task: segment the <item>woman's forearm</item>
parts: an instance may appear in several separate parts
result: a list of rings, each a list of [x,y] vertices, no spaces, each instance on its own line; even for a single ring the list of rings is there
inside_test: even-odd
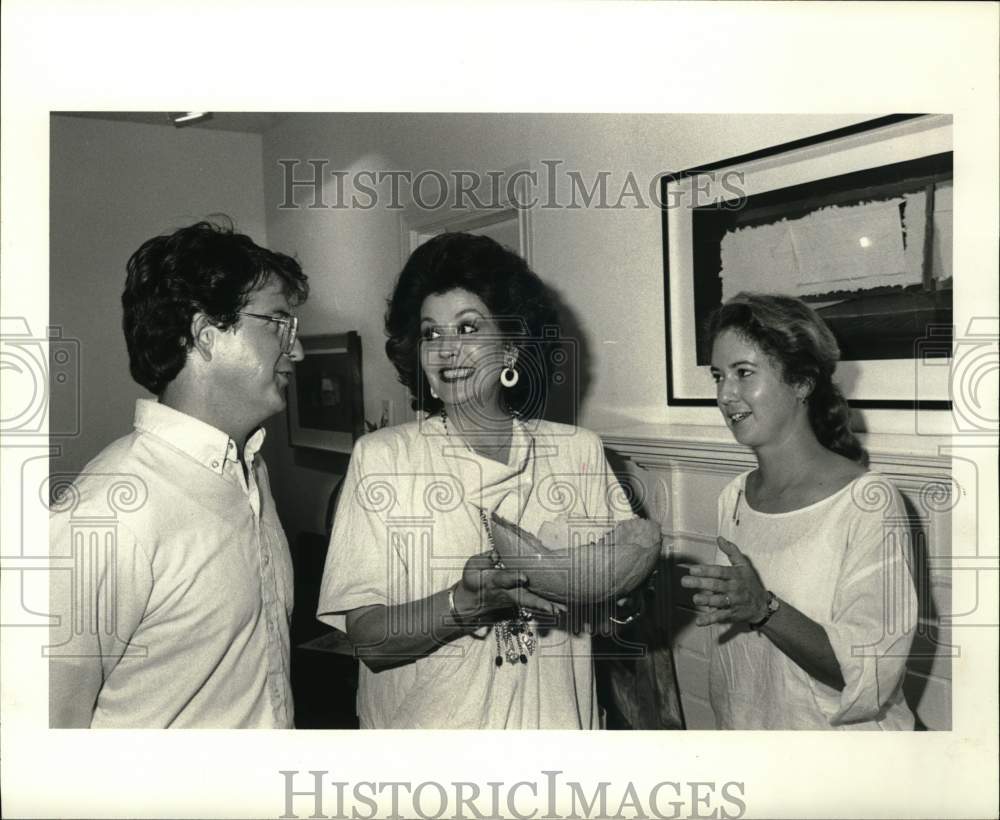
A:
[[[359,657],[374,671],[410,662],[430,654],[445,644],[486,624],[491,624],[506,613],[515,614],[516,608],[551,616],[566,609],[564,605],[547,599],[525,588],[527,577],[523,572],[496,566],[490,552],[470,556],[464,567],[461,581],[452,587],[418,600],[390,606],[376,605],[358,608],[347,613],[346,620],[347,635]]]
[[[842,672],[826,631],[822,626],[783,600],[779,608],[759,630],[788,657],[816,680],[840,692],[845,685]]]
[[[411,662],[432,653],[442,646],[464,635],[470,634],[487,619],[490,610],[478,594],[458,583],[453,594],[449,588],[422,599],[392,606],[376,605],[359,608],[347,613],[346,624],[348,637],[354,647],[356,654],[373,672]],[[452,612],[452,601],[456,608]]]
[[[425,598],[393,606],[377,605],[360,608],[347,614],[347,634],[359,658],[371,669],[378,671],[412,661],[430,654],[441,646],[472,630],[456,620],[450,611],[449,590],[445,589]]]
[[[709,611],[698,615],[695,622],[702,626],[714,623],[760,623],[768,614],[766,586],[750,561],[735,544],[720,536],[717,543],[730,562],[729,566],[718,564],[692,565],[688,574],[681,579],[681,586],[700,590],[691,598],[695,604],[709,607]],[[816,680],[839,691],[845,687],[843,675],[825,629],[796,608],[782,600],[779,607],[759,628],[780,650]]]

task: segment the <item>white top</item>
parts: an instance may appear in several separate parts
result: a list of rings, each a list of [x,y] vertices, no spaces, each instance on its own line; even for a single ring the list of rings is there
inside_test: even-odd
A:
[[[84,468],[50,518],[50,541],[54,564],[66,570],[52,572],[51,605],[60,622],[50,630],[50,721],[55,728],[89,723],[94,727],[133,728],[203,727],[218,728],[292,728],[288,629],[293,599],[291,560],[269,487],[266,468],[258,453],[265,432],[254,433],[245,447],[248,478],[239,463],[237,445],[223,432],[157,402],[139,399],[136,406],[135,432],[110,444]]]
[[[508,466],[478,456],[455,439],[449,438],[439,417],[433,417],[366,435],[355,445],[336,515],[321,588],[318,618],[343,630],[346,611],[372,604],[392,605],[425,598],[458,582],[467,558],[489,549],[478,510],[493,511],[549,542],[586,543],[601,537],[614,522],[632,517],[629,505],[607,464],[599,438],[577,428],[545,422],[515,423]],[[497,645],[491,628],[449,642],[426,657],[375,673],[361,665],[357,708],[362,728],[598,728],[598,717],[589,633],[563,622],[557,627],[535,627],[539,645],[527,663],[495,665]],[[390,628],[427,630],[427,624],[393,624]]]
[[[914,721],[901,689],[917,616],[917,599],[912,576],[908,522],[900,494],[884,476],[868,472],[824,500],[791,512],[768,514],[753,510],[746,501],[745,484],[748,471],[729,484],[718,499],[719,534],[736,545],[752,561],[766,588],[822,626],[827,632],[846,684],[841,693],[815,680],[764,636],[741,625],[713,625],[710,673],[711,702],[719,729],[828,729],[873,730],[913,729]],[[728,564],[728,559],[718,550],[715,563]]]

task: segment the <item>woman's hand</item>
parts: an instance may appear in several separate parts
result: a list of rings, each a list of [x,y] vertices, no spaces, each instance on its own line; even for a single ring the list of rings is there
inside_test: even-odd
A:
[[[735,545],[719,536],[717,542],[720,548],[730,560],[732,566],[714,565],[694,565],[689,568],[690,574],[681,578],[681,586],[700,590],[692,599],[696,605],[709,607],[709,611],[698,615],[695,622],[699,627],[715,623],[745,622],[754,623],[767,617],[767,592],[757,572],[748,559]]]
[[[454,600],[456,610],[462,620],[474,621],[499,611],[519,607],[537,613],[553,615],[567,610],[564,605],[544,598],[526,588],[527,576],[523,571],[496,568],[494,563],[495,553],[488,551],[470,557],[465,565],[461,582],[455,589]]]

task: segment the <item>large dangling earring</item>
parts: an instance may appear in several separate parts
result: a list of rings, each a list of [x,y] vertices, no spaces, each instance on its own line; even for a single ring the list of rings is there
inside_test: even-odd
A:
[[[504,356],[504,366],[500,374],[500,381],[503,387],[510,388],[516,386],[519,380],[519,374],[514,366],[516,362],[516,356],[512,350],[506,350]]]

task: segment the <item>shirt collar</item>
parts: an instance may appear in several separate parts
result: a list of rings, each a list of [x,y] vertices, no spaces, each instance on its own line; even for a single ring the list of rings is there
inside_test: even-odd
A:
[[[510,509],[505,516],[517,523],[531,490],[534,479],[533,471],[535,444],[533,437],[521,421],[515,417],[512,427],[512,437],[508,464],[501,464],[478,454],[466,445],[449,440],[443,420],[439,421],[444,446],[443,453],[457,474],[466,493],[467,500],[490,513],[497,509],[508,497],[517,499],[516,512]]]
[[[221,475],[227,461],[236,462],[240,453],[237,444],[224,432],[194,417],[150,399],[137,399],[136,404],[134,426],[139,431],[156,436],[214,472]],[[249,465],[259,450],[265,438],[265,430],[261,428],[249,437],[245,449],[245,457]]]

